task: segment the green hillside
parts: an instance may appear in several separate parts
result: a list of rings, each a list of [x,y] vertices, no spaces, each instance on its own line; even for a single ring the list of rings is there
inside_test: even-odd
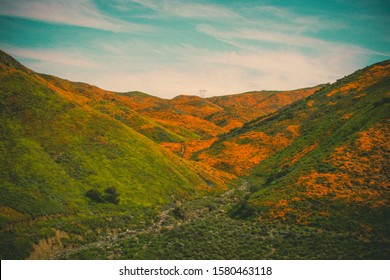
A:
[[[210,147],[198,153],[199,159],[229,172],[240,157],[247,161],[261,156],[258,164],[242,164],[243,169],[248,168],[250,173],[240,187],[213,199],[207,198],[185,203],[176,207],[164,221],[167,226],[159,231],[146,232],[117,242],[112,248],[102,246],[99,252],[106,254],[119,248],[121,253],[116,258],[143,259],[371,259],[388,259],[390,255],[389,228],[389,161],[390,149],[388,140],[390,135],[389,111],[390,60],[366,68],[325,87],[305,100],[299,101],[277,112],[255,120],[222,136]],[[95,246],[94,250],[80,250],[67,257],[73,258],[85,258],[90,253],[99,251]],[[233,156],[232,150],[237,149],[237,154]]]
[[[223,109],[207,116],[206,119],[220,126],[229,128],[229,130],[242,126],[245,123],[262,116],[274,112],[287,105],[304,98],[312,94],[323,87],[321,85],[310,88],[286,91],[258,91],[222,96],[208,98],[209,102],[219,106]]]
[[[115,93],[86,84],[73,82],[29,70],[0,50],[0,258],[5,259],[331,259],[388,259],[390,255],[389,191],[390,127],[390,61],[385,61],[358,71],[334,83],[293,91],[253,92],[235,95],[203,99],[195,96],[179,96],[169,101],[139,92]]]
[[[58,225],[43,225],[40,221],[56,217],[63,217],[64,221],[59,223],[64,228],[66,223],[73,224],[72,215],[82,224],[83,219],[96,219],[101,215],[112,216],[116,213],[125,217],[138,209],[150,209],[192,196],[210,184],[214,187],[222,185],[223,181],[214,179],[199,167],[190,164],[177,157],[115,118],[94,108],[94,104],[78,102],[76,93],[74,99],[66,97],[64,93],[49,87],[42,80],[40,76],[20,66],[9,57],[2,53],[0,71],[0,206],[1,243],[0,257],[5,258],[25,258],[31,252],[33,241],[37,242],[40,238],[54,235]],[[88,230],[88,226],[83,225],[78,234],[81,238]],[[25,228],[28,223],[32,223],[37,227]]]
[[[305,100],[299,101],[273,114],[255,120],[222,136],[213,146],[197,155],[199,160],[213,162],[215,166],[227,171],[232,169],[229,146],[240,150],[245,157],[245,150],[252,148],[249,159],[260,158],[257,165],[247,165],[252,169],[248,178],[251,186],[251,194],[235,206],[231,211],[231,216],[237,219],[254,219],[262,223],[266,222],[313,227],[347,236],[353,242],[364,244],[366,252],[380,258],[388,258],[390,254],[390,224],[387,218],[389,214],[389,165],[390,107],[389,103],[390,87],[390,60],[357,71],[353,74],[325,87]],[[291,127],[296,128],[293,134]],[[381,247],[381,252],[376,251]],[[344,250],[348,249],[346,244]]]
[[[63,92],[66,97],[79,104],[85,104],[95,109],[95,110],[109,115],[113,118],[120,121],[140,133],[158,143],[163,142],[181,142],[185,140],[185,137],[179,135],[146,116],[136,111],[138,107],[132,99],[138,100],[146,105],[150,100],[154,100],[161,104],[166,101],[143,93],[136,92],[124,93],[117,93],[103,90],[97,87],[83,83],[73,82],[49,75],[39,74],[39,78],[49,87],[57,91]]]

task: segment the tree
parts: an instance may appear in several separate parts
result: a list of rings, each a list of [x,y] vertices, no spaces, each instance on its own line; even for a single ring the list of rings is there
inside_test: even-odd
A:
[[[119,202],[119,193],[117,193],[117,191],[115,187],[110,187],[106,189],[105,190],[105,201],[114,204],[118,204]]]
[[[104,202],[103,198],[101,194],[98,190],[94,189],[91,189],[86,192],[86,196],[91,199],[91,200],[99,203],[103,203]]]
[[[115,187],[110,187],[106,189],[105,189],[103,195],[100,191],[96,189],[91,189],[86,192],[86,196],[92,200],[92,201],[100,203],[111,203],[117,205],[119,202],[119,194],[116,189]]]

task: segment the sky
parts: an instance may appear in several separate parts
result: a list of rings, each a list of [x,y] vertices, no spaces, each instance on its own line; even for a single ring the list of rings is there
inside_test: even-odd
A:
[[[40,0],[0,0],[0,49],[13,56],[26,66],[37,72],[49,74],[74,81],[86,82],[108,90],[123,92],[140,91],[164,98],[172,98],[180,94],[214,96],[258,90],[284,90],[302,88],[334,81],[370,64],[390,59],[390,0],[327,0],[317,1],[291,0],[287,1],[265,0],[226,1],[218,0],[75,0],[60,1]]]

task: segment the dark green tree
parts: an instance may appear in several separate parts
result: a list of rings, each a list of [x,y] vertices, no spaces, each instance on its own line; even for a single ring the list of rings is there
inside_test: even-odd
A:
[[[87,191],[85,195],[93,201],[95,202],[102,203],[104,202],[104,200],[101,193],[97,190],[95,189],[91,189]]]
[[[110,187],[106,189],[105,190],[105,201],[114,204],[118,204],[119,202],[119,194],[116,189],[115,187]]]

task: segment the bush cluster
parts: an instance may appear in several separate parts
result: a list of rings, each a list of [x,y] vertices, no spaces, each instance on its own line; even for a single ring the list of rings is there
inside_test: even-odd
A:
[[[102,203],[111,203],[117,205],[119,202],[119,194],[116,189],[115,187],[110,187],[106,189],[105,188],[104,193],[102,193],[96,189],[91,189],[87,191],[85,195],[90,199],[95,202]]]

